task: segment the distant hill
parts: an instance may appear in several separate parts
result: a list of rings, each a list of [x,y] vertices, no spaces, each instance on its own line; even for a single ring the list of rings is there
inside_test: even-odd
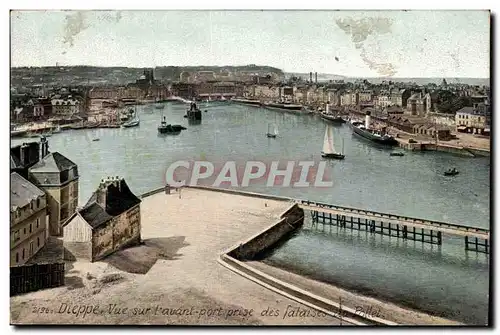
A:
[[[101,84],[122,85],[136,80],[143,72],[145,68],[129,67],[105,67],[87,66],[84,65],[80,66],[61,66],[39,67],[11,67],[11,85],[18,86],[43,83],[48,84],[78,85],[81,84]],[[284,76],[283,71],[275,67],[254,65],[247,65],[243,66],[169,66],[155,67],[154,72],[155,78],[164,81],[174,81],[179,80],[180,74],[185,71],[189,72],[204,71],[213,71],[218,73],[225,69],[231,72],[245,71],[254,72],[276,73],[280,77]]]
[[[371,83],[376,84],[380,83],[385,80],[385,81],[402,82],[414,82],[420,85],[422,85],[430,83],[441,84],[442,80],[446,79],[447,83],[452,84],[460,83],[469,85],[490,86],[490,78],[455,78],[451,77],[443,78],[414,78],[394,77],[390,78],[380,77],[350,77],[334,74],[330,74],[318,73],[318,81],[339,80],[343,80],[347,82],[353,82],[353,81],[366,79]],[[288,72],[284,74],[286,78],[293,77],[291,76],[301,77],[306,80],[309,80],[310,73],[290,73]],[[315,80],[314,73],[313,74],[313,80]]]

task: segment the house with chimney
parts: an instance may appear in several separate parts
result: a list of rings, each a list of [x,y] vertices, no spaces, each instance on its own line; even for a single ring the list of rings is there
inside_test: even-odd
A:
[[[28,169],[29,180],[47,194],[47,210],[49,217],[48,229],[51,236],[59,236],[63,233],[61,227],[63,222],[75,212],[78,203],[79,185],[79,179],[78,168],[76,164],[58,152],[50,153],[48,149],[48,143],[46,139],[42,137],[40,158],[37,163],[32,166]]]
[[[134,195],[123,178],[108,177],[102,180],[97,189],[84,207],[77,210],[63,225],[63,240],[65,259],[71,260],[78,259],[85,259],[92,262],[97,261],[123,248],[141,243],[140,199]]]

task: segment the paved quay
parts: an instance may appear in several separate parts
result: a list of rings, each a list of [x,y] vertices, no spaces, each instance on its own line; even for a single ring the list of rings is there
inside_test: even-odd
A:
[[[66,287],[40,291],[11,298],[11,324],[136,324],[267,325],[341,325],[341,320],[317,312],[310,308],[267,289],[233,272],[217,263],[219,253],[266,228],[277,221],[280,214],[290,206],[290,202],[188,188],[168,195],[160,193],[144,198],[141,207],[141,217],[143,245],[118,252],[101,262],[91,263],[80,261],[67,264]]]

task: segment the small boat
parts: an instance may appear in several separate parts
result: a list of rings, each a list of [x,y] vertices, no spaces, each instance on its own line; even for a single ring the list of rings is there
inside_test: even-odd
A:
[[[62,132],[61,131],[61,127],[59,126],[56,127],[56,128],[52,130],[52,132],[53,134],[58,133]]]
[[[155,103],[155,108],[158,109],[164,109],[165,105],[163,104],[157,103],[156,105]]]
[[[98,138],[93,138],[92,141],[100,141],[100,139]]]
[[[390,156],[404,156],[404,153],[400,152],[392,152],[391,151]]]
[[[333,132],[332,125],[328,124],[325,131],[324,141],[322,153],[321,154],[323,158],[344,159],[345,155],[343,153],[343,148],[344,144],[342,140],[342,152],[340,153],[336,152],[335,149],[333,139]]]
[[[278,131],[276,125],[274,125],[272,134],[270,131],[270,124],[268,124],[268,130],[266,136],[269,138],[275,138],[277,137]]]
[[[459,174],[459,171],[454,168],[452,169],[450,169],[444,172],[444,176],[454,176]]]

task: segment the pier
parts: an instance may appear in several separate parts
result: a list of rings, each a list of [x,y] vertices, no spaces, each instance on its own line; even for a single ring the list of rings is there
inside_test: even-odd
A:
[[[305,210],[310,210],[313,223],[319,223],[338,226],[346,229],[367,231],[373,234],[377,234],[438,245],[442,245],[443,234],[451,236],[458,236],[464,238],[464,244],[465,250],[480,252],[488,254],[490,249],[489,245],[490,233],[488,229],[471,226],[460,225],[443,222],[414,218],[392,214],[378,212],[314,202],[306,200],[297,200],[299,206]]]

